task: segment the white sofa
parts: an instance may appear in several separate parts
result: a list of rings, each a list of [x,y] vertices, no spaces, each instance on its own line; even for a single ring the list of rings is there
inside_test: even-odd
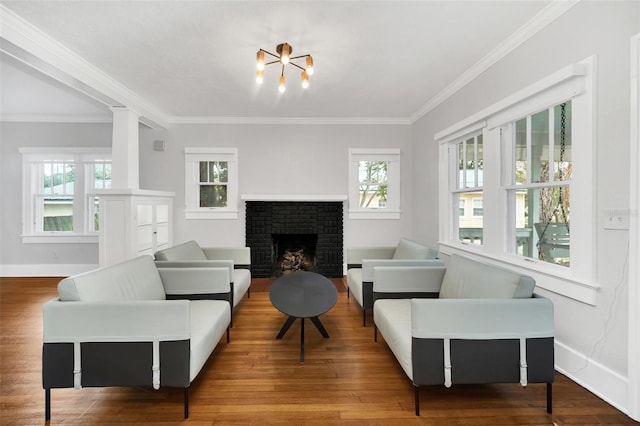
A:
[[[48,421],[51,416],[50,391],[54,388],[73,388],[117,386],[151,386],[155,389],[165,386],[184,388],[184,418],[188,417],[188,392],[190,384],[196,377],[226,331],[228,343],[231,314],[231,304],[224,300],[166,300],[168,296],[177,295],[181,299],[184,293],[203,296],[220,292],[219,288],[211,287],[207,278],[216,269],[220,272],[226,272],[226,268],[187,268],[158,270],[151,256],[141,256],[115,265],[63,279],[58,285],[59,298],[46,302],[43,309],[43,357],[42,374],[45,393],[45,417]],[[227,297],[230,301],[228,286]]]
[[[154,255],[157,267],[161,269],[185,267],[222,267],[227,268],[228,274],[218,274],[209,278],[219,286],[231,286],[231,302],[234,309],[244,296],[250,297],[251,273],[250,269],[251,257],[250,247],[202,247],[195,241],[191,240],[187,242],[158,251]]]
[[[493,383],[547,383],[547,412],[552,412],[552,383],[554,379],[554,315],[552,301],[533,294],[535,282],[531,277],[457,255],[452,255],[446,267],[416,268],[376,268],[374,286],[374,318],[376,338],[378,330],[415,387],[415,413],[419,416],[419,386],[442,384],[449,388],[452,384]],[[397,298],[402,292],[431,294],[435,291],[439,292],[439,298]]]
[[[389,247],[347,248],[347,297],[353,296],[362,309],[363,317],[363,326],[366,326],[366,310],[373,308],[373,292],[374,268],[380,266],[413,267],[440,265],[445,265],[440,261],[436,259],[438,251],[404,238],[399,241],[397,246]]]

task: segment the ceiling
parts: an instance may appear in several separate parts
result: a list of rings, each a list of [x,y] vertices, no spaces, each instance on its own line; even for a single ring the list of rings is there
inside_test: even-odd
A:
[[[440,97],[449,88],[463,85],[465,74],[482,71],[481,64],[550,5],[551,1],[278,1],[5,1],[0,4],[18,17],[42,31],[46,40],[52,39],[70,50],[69,56],[91,67],[122,96],[93,96],[102,91],[101,86],[79,91],[65,77],[70,71],[47,72],[47,60],[26,60],[9,49],[3,35],[4,49],[0,57],[1,111],[3,118],[36,116],[47,117],[110,117],[109,105],[125,104],[130,98],[152,110],[167,123],[218,120],[271,118],[288,119],[364,119],[401,122],[409,120]],[[275,52],[275,46],[284,41],[293,46],[293,55],[310,53],[316,68],[308,89],[300,88],[300,70],[290,66],[286,67],[287,89],[283,95],[277,91],[278,65],[267,66],[263,85],[255,84],[255,56],[259,48]],[[29,46],[17,46],[28,52]]]

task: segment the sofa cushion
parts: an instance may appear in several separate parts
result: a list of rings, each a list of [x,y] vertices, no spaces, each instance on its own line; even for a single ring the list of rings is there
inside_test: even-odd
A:
[[[431,249],[416,242],[402,238],[399,242],[394,252],[393,259],[420,259],[435,258],[436,256],[435,252]]]
[[[482,298],[495,298],[499,299],[510,298],[531,298],[536,284],[533,278],[506,269],[475,261],[466,257],[453,254],[448,263],[440,291],[439,298],[465,298],[469,299]]]
[[[207,260],[206,255],[196,241],[191,240],[191,241],[158,251],[154,254],[155,260],[166,261],[174,261],[197,260]]]
[[[193,381],[204,365],[229,325],[231,317],[231,309],[228,302],[217,300],[191,300],[190,305],[191,328],[190,349],[191,354],[190,371],[190,381]]]
[[[347,279],[348,287],[350,291],[350,295],[354,297],[360,306],[363,306],[363,270],[360,268],[351,268],[347,270]]]
[[[374,305],[374,319],[376,326],[381,333],[392,352],[409,378],[413,380],[412,355],[412,340],[411,303],[411,299],[382,299],[376,301]]]
[[[107,267],[66,278],[58,283],[58,291],[60,300],[65,301],[116,301],[139,300],[162,300],[166,298],[162,281],[151,256],[141,256],[130,260]]]

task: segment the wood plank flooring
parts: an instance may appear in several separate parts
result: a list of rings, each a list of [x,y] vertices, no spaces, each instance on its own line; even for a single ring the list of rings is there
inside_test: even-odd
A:
[[[268,292],[271,280],[257,279],[252,284],[251,297],[243,300],[235,313],[230,344],[223,339],[191,387],[190,418],[184,422],[182,415],[182,389],[116,388],[52,389],[52,424],[102,425],[107,424],[165,425],[185,423],[192,425],[413,425],[630,425],[636,422],[562,375],[557,374],[554,386],[554,415],[545,412],[545,384],[533,384],[524,389],[517,384],[438,387],[421,387],[421,417],[414,416],[413,387],[382,339],[375,343],[370,318],[367,327],[362,327],[361,311],[353,300],[348,301],[343,280],[333,280],[340,292],[336,306],[321,318],[331,338],[325,340],[309,322],[305,332],[305,364],[299,364],[300,320],[296,322],[281,341],[274,338],[286,318],[269,303]],[[0,278],[0,425],[44,425],[44,392],[41,385],[42,304],[57,295],[56,285],[60,278]]]

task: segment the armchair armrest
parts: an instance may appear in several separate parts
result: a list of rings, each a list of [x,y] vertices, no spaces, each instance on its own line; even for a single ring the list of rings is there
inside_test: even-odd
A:
[[[251,260],[251,256],[250,247],[207,247],[201,248],[208,260],[231,260],[234,268],[250,268]]]
[[[415,299],[411,300],[412,336],[417,338],[472,339],[509,339],[554,337],[554,320],[553,305],[550,300],[542,297],[535,297],[528,299]]]
[[[396,247],[369,247],[365,248],[347,248],[347,259],[348,267],[361,267],[362,263],[364,259],[390,259],[393,257]]]
[[[374,268],[379,267],[417,267],[440,266],[444,266],[444,264],[441,260],[433,259],[363,259],[362,264],[362,282],[374,282]]]
[[[374,268],[373,293],[439,293],[446,267],[442,266],[397,266],[381,267],[379,266]]]
[[[207,266],[193,267],[194,262],[165,262],[173,266],[160,265],[158,269],[165,291],[166,295],[188,295],[201,294],[228,293],[232,291],[231,286],[231,274],[229,268],[225,266],[221,267],[211,267]],[[209,262],[206,261],[197,263],[205,264]]]
[[[191,334],[189,300],[118,301],[108,302],[63,302],[56,299],[45,303],[43,310],[43,343],[90,342],[112,342],[169,341],[189,339]]]

